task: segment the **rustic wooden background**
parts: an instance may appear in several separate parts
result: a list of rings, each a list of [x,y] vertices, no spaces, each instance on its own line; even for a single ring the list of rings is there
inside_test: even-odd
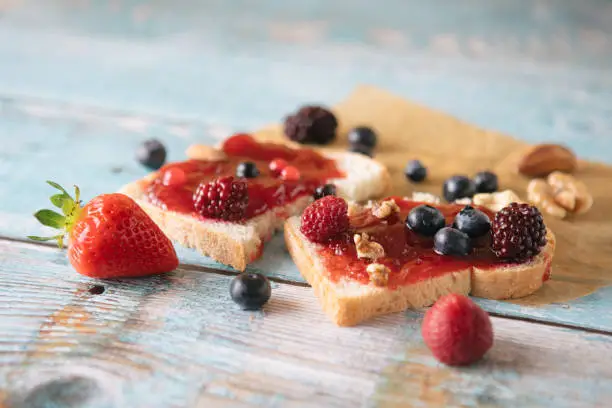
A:
[[[419,334],[420,311],[385,317],[348,330],[335,328],[328,322],[277,240],[266,251],[266,259],[252,266],[275,279],[273,299],[263,312],[241,313],[228,298],[227,287],[234,272],[181,248],[181,268],[170,276],[117,282],[96,282],[73,273],[62,253],[51,247],[24,242],[24,235],[41,232],[30,214],[47,201],[46,179],[81,186],[87,197],[112,190],[147,173],[133,159],[134,148],[145,138],[158,137],[168,145],[171,159],[180,159],[189,143],[216,140],[235,130],[251,130],[277,120],[303,102],[336,103],[360,83],[374,84],[482,126],[505,132],[528,141],[563,140],[585,158],[612,163],[612,3],[604,0],[546,0],[389,1],[382,3],[342,0],[331,2],[148,0],[0,0],[0,359],[0,402],[9,407],[324,406],[612,406],[612,345],[611,288],[605,288],[577,301],[534,308],[502,302],[480,301],[495,317],[496,345],[484,362],[468,369],[449,369],[438,365],[425,349]]]

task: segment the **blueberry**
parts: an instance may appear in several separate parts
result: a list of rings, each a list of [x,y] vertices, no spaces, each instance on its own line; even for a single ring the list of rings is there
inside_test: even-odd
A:
[[[481,211],[470,206],[465,206],[456,216],[453,225],[453,227],[473,238],[482,236],[489,232],[491,227],[491,222],[488,216]]]
[[[448,202],[452,202],[458,199],[463,198],[471,198],[475,193],[475,188],[474,184],[468,177],[461,175],[456,175],[449,178],[444,182],[443,191],[443,196]]]
[[[366,155],[366,156],[373,157],[373,149],[365,145],[358,144],[354,144],[350,146],[349,151]]]
[[[271,297],[271,286],[269,280],[264,276],[258,273],[240,273],[242,274],[235,276],[230,285],[230,295],[233,301],[237,303],[243,310],[256,310],[261,308]]]
[[[419,160],[410,160],[404,170],[405,176],[410,180],[414,182],[421,182],[426,178],[427,174],[427,168],[423,166]]]
[[[483,171],[476,174],[473,180],[475,187],[477,193],[492,193],[498,191],[498,177],[494,173],[487,171]]]
[[[410,211],[405,221],[406,226],[413,231],[421,235],[428,236],[434,236],[436,232],[445,226],[445,220],[444,216],[440,210],[429,205],[419,205]]]
[[[470,239],[468,235],[456,229],[450,227],[446,227],[439,230],[434,237],[434,251],[441,255],[446,255],[463,256],[468,255],[471,251],[472,247]]]
[[[354,128],[349,132],[348,136],[348,140],[351,145],[362,145],[372,149],[376,146],[377,141],[377,137],[375,132],[371,128],[362,126]]]
[[[240,178],[253,178],[258,177],[260,173],[257,167],[253,162],[242,162],[237,165],[236,171],[236,176]]]
[[[325,184],[325,185],[317,187],[315,190],[314,195],[314,199],[317,200],[323,197],[331,195],[336,195],[336,186],[333,184]]]
[[[167,153],[165,148],[163,144],[157,140],[153,139],[149,139],[151,140],[144,141],[138,148],[136,152],[136,157],[139,162],[143,165],[152,170],[156,170],[162,167],[166,160]]]

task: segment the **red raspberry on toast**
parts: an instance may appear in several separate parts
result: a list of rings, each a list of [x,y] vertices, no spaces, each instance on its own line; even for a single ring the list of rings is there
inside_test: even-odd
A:
[[[168,272],[178,268],[178,258],[171,242],[147,214],[128,196],[121,194],[105,194],[95,197],[83,207],[80,206],[78,187],[75,187],[75,198],[71,197],[63,188],[56,183],[47,181],[50,185],[62,192],[51,197],[51,202],[62,210],[63,215],[51,210],[39,210],[34,216],[44,225],[63,230],[60,234],[45,238],[30,236],[30,239],[40,241],[57,240],[61,248],[65,234],[69,235],[68,257],[75,270],[82,275],[97,278],[137,277]]]
[[[422,337],[436,359],[445,364],[455,366],[471,364],[481,359],[493,344],[493,332],[491,322],[488,314],[466,296],[455,294],[450,294],[439,299],[426,313],[422,325]]]
[[[314,242],[324,242],[348,230],[349,226],[348,205],[344,199],[334,196],[325,196],[309,205],[303,212],[302,217],[301,232],[308,238]]]

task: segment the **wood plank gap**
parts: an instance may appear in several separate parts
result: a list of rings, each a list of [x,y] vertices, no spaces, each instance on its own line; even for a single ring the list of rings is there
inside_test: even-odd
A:
[[[576,325],[560,323],[556,322],[549,322],[544,320],[540,320],[535,318],[530,318],[518,316],[505,315],[503,314],[492,312],[488,312],[490,316],[511,320],[537,324],[558,328],[566,329],[577,330],[590,333],[608,336],[612,336],[612,331],[609,331],[585,327],[581,327]]]
[[[184,263],[180,263],[178,268],[192,270],[200,272],[217,274],[227,276],[235,276],[240,274],[241,272],[237,271],[223,270],[195,264]],[[45,242],[32,241],[27,239],[0,236],[0,241],[4,241],[36,246],[40,246],[48,248],[56,248],[56,245]],[[268,276],[269,280],[277,283],[309,288],[310,286],[308,283],[289,280],[276,277]]]

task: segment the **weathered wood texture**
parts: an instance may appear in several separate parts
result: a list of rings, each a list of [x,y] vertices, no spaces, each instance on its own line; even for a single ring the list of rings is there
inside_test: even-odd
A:
[[[424,346],[419,333],[420,313],[407,313],[384,317],[354,328],[337,328],[324,316],[308,288],[275,283],[272,299],[262,312],[241,312],[227,296],[231,277],[182,269],[168,275],[138,280],[96,281],[76,275],[59,250],[42,246],[0,241],[0,391],[6,405],[18,407],[66,406],[93,407],[125,407],[210,406],[214,403],[225,406],[259,405],[272,407],[421,406],[556,406],[609,406],[612,402],[612,337],[503,319],[493,318],[497,342],[485,360],[471,368],[453,369],[438,365]],[[103,285],[104,293],[94,294],[93,285]]]
[[[194,140],[214,144],[228,133],[224,129],[195,122],[184,122],[152,116],[134,116],[117,112],[86,109],[70,105],[54,104],[33,100],[5,100],[0,110],[0,129],[4,130],[3,136],[9,142],[0,154],[1,165],[0,189],[3,199],[0,205],[0,235],[22,239],[29,234],[45,232],[31,215],[37,209],[45,205],[51,189],[43,183],[45,179],[52,179],[68,186],[73,183],[81,187],[86,199],[103,192],[116,191],[120,186],[143,176],[148,172],[134,160],[134,150],[144,138],[154,136],[164,140],[170,150],[170,160],[183,160],[185,148]],[[606,311],[612,307],[611,289],[607,288],[576,301],[533,307],[504,302],[480,301],[486,309],[500,315],[515,316],[607,331],[612,331],[612,318]],[[285,280],[304,282],[287,253],[280,236],[267,246],[264,257],[249,268]],[[178,248],[182,263],[205,266],[225,270],[232,270],[190,250]],[[583,281],[584,288],[595,283],[590,273],[590,281]]]

